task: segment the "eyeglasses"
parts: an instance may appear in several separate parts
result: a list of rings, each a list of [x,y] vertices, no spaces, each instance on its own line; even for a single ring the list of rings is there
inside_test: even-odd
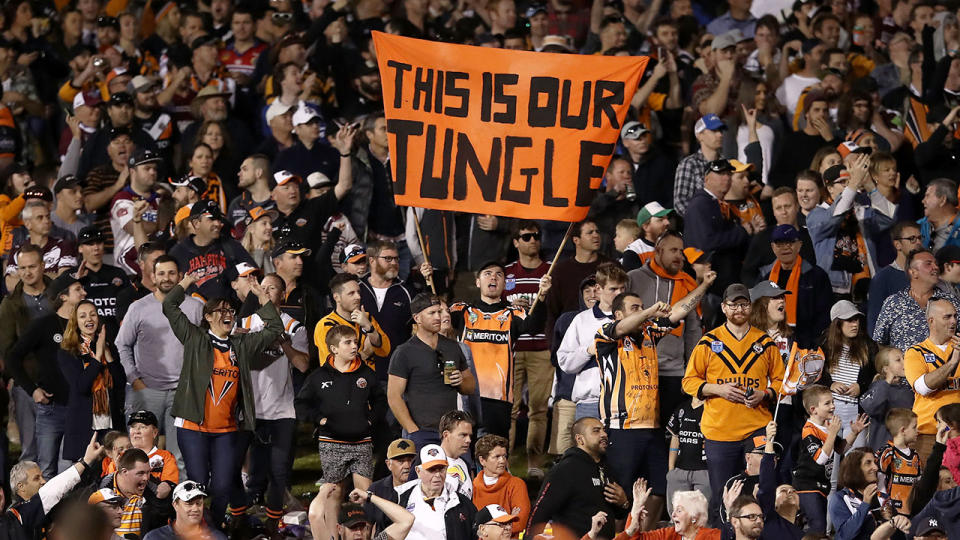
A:
[[[913,236],[902,237],[896,238],[896,240],[912,242],[917,242],[922,240],[922,236],[920,235],[911,235]]]
[[[726,303],[727,307],[733,311],[746,311],[751,307],[751,303]]]
[[[761,514],[743,514],[745,515],[733,516],[734,517],[740,519],[745,519],[749,521],[758,521],[762,519],[763,515]]]
[[[388,263],[398,263],[399,261],[399,257],[397,256],[381,256],[377,257],[383,260]]]
[[[222,315],[233,315],[235,311],[231,308],[219,308],[212,310],[211,314],[212,313],[218,313]]]
[[[528,242],[540,239],[540,233],[524,233],[518,235],[518,238],[523,241]]]

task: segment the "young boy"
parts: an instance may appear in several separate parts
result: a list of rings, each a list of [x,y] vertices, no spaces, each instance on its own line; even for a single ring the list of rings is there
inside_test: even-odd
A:
[[[336,483],[336,497],[328,498],[329,511],[334,512],[341,499],[341,493],[348,475],[352,477],[354,487],[366,491],[371,484],[373,473],[372,438],[371,426],[374,420],[383,416],[386,409],[386,396],[378,382],[376,373],[360,359],[356,332],[351,326],[337,325],[326,332],[325,343],[330,353],[321,366],[308,376],[294,402],[298,420],[311,422],[315,424],[323,476],[322,483]]]
[[[794,486],[799,495],[801,507],[808,519],[806,533],[817,533],[822,534],[826,532],[827,500],[831,487],[830,480],[834,465],[834,458],[852,444],[869,423],[868,416],[862,415],[852,422],[850,431],[844,440],[837,440],[841,425],[840,419],[834,415],[835,407],[831,390],[824,385],[812,385],[803,391],[803,406],[809,417],[802,429],[799,455],[794,473]]]
[[[621,254],[620,262],[627,270],[642,267],[641,255],[636,249],[631,247],[640,236],[641,232],[640,226],[632,219],[624,219],[617,223],[614,240],[615,250]]]
[[[179,469],[175,458],[171,452],[158,448],[155,444],[159,431],[157,418],[152,411],[141,410],[131,414],[128,423],[128,430],[132,447],[142,450],[148,455],[151,468],[151,476],[158,483],[157,497],[163,499],[168,497],[179,482]]]
[[[107,456],[102,460],[101,467],[101,477],[116,472],[116,461],[123,452],[133,446],[127,434],[119,431],[110,431],[104,436],[103,443]]]
[[[893,408],[887,413],[885,424],[893,439],[879,451],[877,460],[881,474],[878,483],[881,501],[885,502],[889,500],[891,505],[901,514],[910,515],[910,509],[908,505],[908,498],[913,486],[919,479],[922,469],[921,457],[913,448],[918,438],[918,417],[912,410],[901,408]]]
[[[753,184],[750,176],[755,167],[751,164],[745,164],[737,160],[728,160],[734,168],[731,178],[731,186],[725,196],[725,202],[729,203],[732,210],[742,223],[750,223],[754,225],[765,224],[762,211],[759,203],[753,195]]]

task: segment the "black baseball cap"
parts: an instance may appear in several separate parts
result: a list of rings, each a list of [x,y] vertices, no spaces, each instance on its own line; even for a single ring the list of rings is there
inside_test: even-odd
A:
[[[79,187],[85,187],[86,183],[82,180],[71,174],[68,174],[58,179],[55,183],[53,189],[54,193],[58,193],[64,189]]]
[[[44,186],[34,185],[29,187],[24,191],[23,196],[25,200],[36,199],[48,202],[53,202],[53,195],[49,188]]]
[[[427,293],[419,293],[410,301],[410,309],[412,316],[432,306],[441,304],[439,298],[435,295]]]
[[[156,153],[148,149],[137,150],[129,159],[128,162],[130,167],[134,167],[151,163],[158,163],[162,161],[162,158]]]
[[[76,277],[74,271],[76,269],[69,269],[62,273],[50,283],[47,289],[47,294],[50,299],[55,300],[69,288],[73,283],[79,283],[79,281]]]
[[[207,34],[196,38],[191,42],[191,49],[195,50],[202,46],[209,45],[216,46],[219,40],[216,36]]]
[[[223,220],[224,216],[217,202],[212,200],[202,200],[193,204],[190,211],[189,218],[198,218],[205,215],[213,219]]]
[[[169,179],[170,186],[179,187],[187,187],[195,191],[196,193],[201,194],[205,193],[207,189],[207,182],[201,177],[187,174],[179,179],[180,180]]]
[[[131,414],[127,422],[128,426],[138,422],[146,425],[151,425],[155,427],[159,427],[157,417],[153,412],[146,410],[140,410]]]
[[[77,236],[79,245],[102,242],[106,241],[105,240],[104,234],[100,227],[92,226],[83,227]]]
[[[295,240],[287,240],[282,242],[273,250],[272,257],[276,258],[285,253],[289,253],[306,257],[310,255],[312,251],[301,243]]]
[[[125,91],[116,92],[111,95],[107,105],[120,105],[127,104],[134,105],[134,100],[131,94]]]
[[[723,296],[723,300],[729,302],[733,301],[739,298],[743,298],[749,301],[750,299],[750,294],[748,289],[743,283],[733,283],[726,288]]]
[[[492,267],[497,267],[501,269],[501,271],[505,271],[505,266],[497,260],[491,260],[484,263],[477,269],[476,274],[478,277],[485,269]]]
[[[125,127],[111,127],[108,133],[108,140],[112,141],[117,138],[122,136],[126,136],[132,139],[132,133],[130,129]]]
[[[735,169],[732,164],[730,164],[729,160],[723,159],[718,159],[712,161],[708,163],[708,168],[709,172],[718,173],[731,173],[735,171]]]
[[[338,518],[338,523],[346,528],[350,528],[360,523],[371,523],[371,521],[364,510],[362,506],[352,503],[348,503],[341,506]]]

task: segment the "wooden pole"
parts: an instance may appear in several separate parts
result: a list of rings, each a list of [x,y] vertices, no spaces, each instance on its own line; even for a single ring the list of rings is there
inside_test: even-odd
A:
[[[571,234],[574,223],[571,221],[552,261],[551,266],[545,276],[550,276],[556,265],[564,247]],[[539,300],[539,293],[531,305],[528,313],[532,313]]]
[[[425,262],[428,262],[428,254],[425,245],[416,208],[412,208],[413,218],[414,216],[415,226],[419,242],[424,258]],[[432,276],[427,278],[427,282],[430,287],[433,294],[436,295],[436,290]]]

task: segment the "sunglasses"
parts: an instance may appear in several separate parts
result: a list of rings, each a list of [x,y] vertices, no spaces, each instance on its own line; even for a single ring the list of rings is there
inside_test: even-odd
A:
[[[525,233],[517,235],[517,238],[523,241],[528,242],[536,240],[539,240],[541,236],[540,233]]]
[[[182,484],[184,490],[189,491],[200,490],[198,491],[207,492],[206,488],[203,484],[193,481],[188,481]]]
[[[293,20],[293,14],[286,12],[276,12],[271,15],[272,20],[275,22],[289,22]]]

